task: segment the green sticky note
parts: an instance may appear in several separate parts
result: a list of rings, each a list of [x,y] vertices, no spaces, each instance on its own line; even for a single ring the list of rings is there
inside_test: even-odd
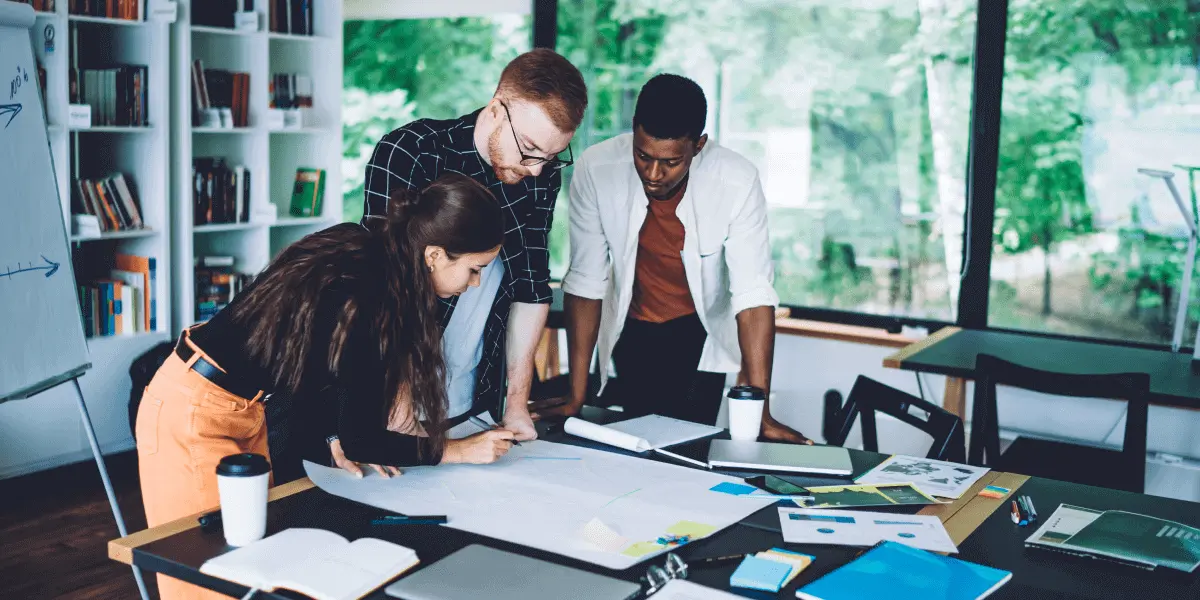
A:
[[[692,540],[706,536],[714,532],[716,527],[709,525],[692,521],[685,520],[677,523],[668,528],[666,533],[670,535],[683,536],[687,536]]]
[[[625,549],[622,553],[624,555],[637,558],[662,550],[664,546],[652,541],[644,541],[642,542],[635,542]]]

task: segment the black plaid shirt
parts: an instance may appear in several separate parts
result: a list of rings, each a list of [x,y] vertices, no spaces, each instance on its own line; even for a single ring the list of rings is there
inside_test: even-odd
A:
[[[396,187],[422,188],[448,171],[469,176],[486,186],[500,202],[505,212],[506,233],[500,257],[506,270],[484,330],[484,348],[476,374],[475,402],[471,414],[490,408],[501,409],[506,387],[504,342],[509,309],[512,302],[546,304],[551,302],[548,241],[556,198],[561,186],[561,173],[557,170],[545,168],[538,177],[527,177],[515,185],[503,184],[475,149],[473,138],[478,111],[453,120],[418,120],[392,131],[380,140],[366,168],[364,217],[384,214],[390,191]],[[449,323],[457,298],[443,299],[440,323],[444,330]]]

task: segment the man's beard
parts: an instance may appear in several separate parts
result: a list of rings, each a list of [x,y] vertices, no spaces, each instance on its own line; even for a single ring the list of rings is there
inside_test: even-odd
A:
[[[517,167],[504,165],[501,160],[503,153],[500,142],[501,128],[497,128],[488,139],[488,152],[491,159],[493,169],[496,175],[504,184],[513,185],[517,184],[524,178],[526,174],[519,171]]]

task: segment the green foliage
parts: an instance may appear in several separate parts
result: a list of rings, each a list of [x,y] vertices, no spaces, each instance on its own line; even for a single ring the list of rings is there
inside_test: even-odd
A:
[[[344,25],[344,129],[343,133],[344,219],[357,222],[362,216],[364,170],[376,143],[386,133],[417,118],[448,119],[469,113],[484,105],[493,93],[503,67],[513,58],[530,47],[529,17],[496,17],[377,21],[347,21]]]

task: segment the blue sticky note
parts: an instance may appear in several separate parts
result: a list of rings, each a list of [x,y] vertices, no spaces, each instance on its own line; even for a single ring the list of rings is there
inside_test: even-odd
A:
[[[752,486],[728,482],[722,482],[709,489],[712,491],[734,495],[747,495],[757,490],[758,489]]]
[[[774,592],[778,592],[786,580],[793,567],[784,563],[748,555],[731,576],[730,581],[731,587],[736,587]]]

